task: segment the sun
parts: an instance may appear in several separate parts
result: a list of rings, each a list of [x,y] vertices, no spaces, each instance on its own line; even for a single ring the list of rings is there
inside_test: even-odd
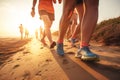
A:
[[[38,30],[39,32],[40,28],[40,27],[44,28],[44,24],[42,20],[41,20],[37,17],[32,18],[31,16],[30,18],[24,19],[23,23],[22,21],[24,28],[28,30],[30,35],[33,35],[31,36],[35,35],[35,31]]]

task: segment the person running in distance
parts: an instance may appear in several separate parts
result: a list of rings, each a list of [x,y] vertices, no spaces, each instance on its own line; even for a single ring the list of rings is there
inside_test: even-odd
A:
[[[38,39],[38,29],[36,29],[35,32],[36,39]]]
[[[81,31],[78,33],[81,34],[80,39],[80,49],[79,47],[77,54],[76,52],[75,57],[81,57],[81,59],[88,59],[86,60],[94,59],[98,59],[98,55],[97,55],[90,51],[89,47],[89,43],[93,32],[95,28],[98,18],[98,10],[99,0],[63,0],[63,13],[60,21],[59,30],[59,34],[57,42],[57,53],[62,56],[64,55],[64,51],[63,44],[64,36],[68,27],[69,20],[71,17],[71,12],[73,13],[75,7],[77,10],[78,14],[82,13],[79,11],[81,11],[79,7],[81,6],[79,5],[83,5],[83,12],[84,10],[81,24],[81,28],[79,24],[79,26]]]
[[[29,33],[28,29],[26,27],[25,29],[25,39],[28,39]]]
[[[77,18],[78,18],[76,10],[75,9],[71,17],[68,29],[67,28],[66,37],[68,41],[71,37],[71,35],[72,35],[75,28],[77,24]]]
[[[44,23],[44,28],[45,26],[43,33],[43,37],[41,38],[41,42],[45,45],[46,45],[45,38],[46,35],[50,43],[50,48],[54,48],[54,47],[56,44],[56,42],[52,40],[51,32],[50,29],[52,24],[54,20],[54,10],[53,3],[56,3],[56,0],[39,0],[38,8],[39,16],[40,14],[40,19],[42,19]],[[31,14],[33,18],[35,14],[35,6],[37,2],[37,0],[33,0],[33,4]],[[60,4],[60,1],[59,2]]]
[[[24,29],[22,24],[20,24],[19,29],[20,29],[21,39],[23,39],[23,37]]]
[[[78,14],[76,8],[75,8],[70,20],[70,23],[68,28],[66,34],[67,41],[70,41],[71,42],[71,46],[74,47],[76,47],[75,42],[77,42],[79,40],[80,34],[79,34],[75,32],[80,32],[80,28],[76,25],[78,25]],[[82,18],[83,12],[83,8],[82,10],[81,8],[80,20]],[[80,7],[82,8],[82,6]]]

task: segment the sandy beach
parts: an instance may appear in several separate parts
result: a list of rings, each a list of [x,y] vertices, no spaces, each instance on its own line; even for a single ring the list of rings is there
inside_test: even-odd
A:
[[[97,53],[100,57],[100,61],[98,62],[93,63],[91,62],[84,62],[79,59],[74,57],[75,52],[76,54],[77,49],[75,46],[74,48],[70,46],[70,43],[65,41],[64,47],[65,51],[65,56],[63,57],[58,56],[56,52],[56,47],[53,49],[49,49],[49,46],[43,46],[38,39],[29,39],[21,40],[18,38],[0,38],[0,80],[120,80],[120,47],[116,46],[101,46],[100,44],[92,43],[91,41],[91,45],[90,47],[93,52]],[[54,40],[56,40],[56,37],[54,37]],[[78,45],[78,43],[75,44]]]

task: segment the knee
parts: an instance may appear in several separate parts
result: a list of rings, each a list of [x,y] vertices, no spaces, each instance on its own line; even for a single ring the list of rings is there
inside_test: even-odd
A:
[[[50,30],[50,26],[45,26],[44,30],[45,28],[45,31],[49,31]]]
[[[46,23],[45,21],[45,27],[44,25],[45,29],[50,29],[52,24],[52,22],[51,21],[47,21]]]

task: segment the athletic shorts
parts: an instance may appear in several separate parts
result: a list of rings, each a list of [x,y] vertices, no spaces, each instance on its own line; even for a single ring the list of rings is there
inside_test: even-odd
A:
[[[84,0],[77,0],[76,4],[81,4],[83,1]]]
[[[40,20],[41,18],[41,16],[44,15],[48,15],[49,19],[52,21],[54,21],[54,14],[46,12],[45,10],[39,10]]]

